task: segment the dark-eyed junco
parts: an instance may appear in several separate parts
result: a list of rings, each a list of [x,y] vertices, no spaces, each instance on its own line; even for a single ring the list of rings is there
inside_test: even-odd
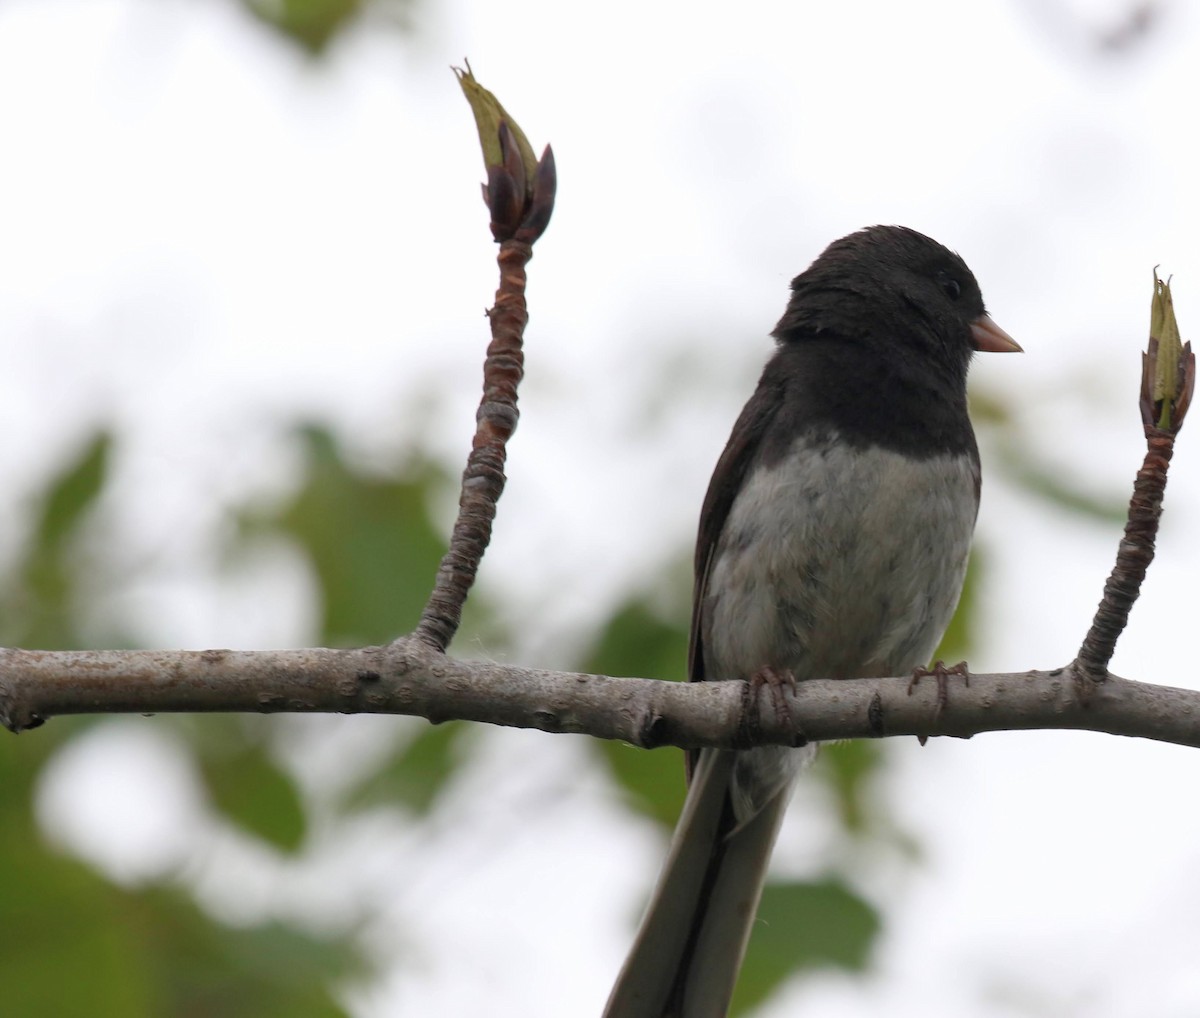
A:
[[[697,543],[689,673],[693,681],[745,679],[756,682],[896,676],[927,664],[959,599],[979,501],[980,461],[967,410],[967,372],[973,351],[1017,351],[1021,348],[986,314],[979,286],[964,260],[931,239],[907,228],[876,226],[837,240],[794,282],[787,310],[773,333],[778,343],[716,466],[702,509]],[[694,756],[690,788],[665,867],[605,1013],[610,1018],[720,1018],[725,1015],[749,936],[771,852],[795,777],[817,750],[802,749],[705,750]]]

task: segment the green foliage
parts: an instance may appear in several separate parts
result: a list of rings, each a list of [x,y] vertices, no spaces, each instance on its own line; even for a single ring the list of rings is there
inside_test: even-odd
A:
[[[335,37],[352,26],[369,12],[386,16],[396,25],[407,27],[413,0],[239,0],[247,12],[314,56],[320,56]]]
[[[307,453],[307,471],[300,489],[284,507],[265,513],[246,512],[242,522],[243,537],[269,532],[284,535],[302,549],[317,574],[322,607],[319,639],[329,646],[355,646],[384,643],[416,626],[446,545],[431,523],[428,511],[431,490],[443,477],[428,464],[414,464],[401,479],[369,476],[348,466],[330,433],[313,426],[300,431]]]
[[[838,879],[818,882],[769,883],[765,888],[730,1014],[742,1014],[766,1000],[787,978],[801,971],[818,967],[836,967],[859,972],[866,966],[871,948],[881,929],[881,921],[877,911]]]
[[[330,996],[329,984],[356,974],[361,967],[345,941],[321,939],[273,924],[236,931],[215,923],[180,892],[168,888],[131,890],[112,884],[82,864],[66,858],[44,845],[21,815],[5,809],[0,852],[0,979],[5,987],[3,1012],[11,1016],[112,1016],[116,1018],[189,1018],[193,1016],[333,1018],[346,1014]],[[0,742],[3,774],[12,776],[12,749]]]
[[[861,836],[878,829],[869,809],[867,799],[874,779],[885,763],[884,747],[880,742],[865,740],[850,740],[821,747],[814,775],[825,781],[833,793],[840,823],[843,829],[852,835]]]
[[[156,1002],[150,1014],[202,1018],[213,1015],[235,1018],[292,1018],[341,1018],[346,1012],[333,1000],[329,986],[360,975],[364,967],[351,942],[344,938],[324,937],[274,922],[240,929],[217,925],[197,911],[191,902],[170,890],[155,890],[136,896],[142,909],[129,917],[135,926],[145,917],[153,918],[156,924],[154,943],[146,946],[140,960],[155,978]]]
[[[198,720],[194,742],[206,787],[216,808],[233,824],[284,852],[293,852],[299,848],[307,829],[307,820],[304,803],[293,778],[276,763],[263,736],[267,728],[266,719],[213,716]]]
[[[307,557],[317,577],[322,608],[319,639],[325,645],[354,646],[386,642],[416,626],[446,545],[428,514],[433,492],[446,481],[443,474],[424,462],[412,463],[400,477],[369,474],[348,464],[329,432],[311,425],[297,432],[306,449],[306,471],[298,490],[283,505],[269,511],[245,511],[239,532],[243,541],[266,533],[286,537]],[[401,735],[413,729],[398,722],[396,750],[343,799],[343,809],[362,809],[380,805],[404,805],[417,815],[428,813],[467,755],[473,740],[471,726],[452,724],[431,727],[423,725],[415,738]],[[288,821],[279,783],[271,780],[262,790],[271,794],[286,829],[262,835],[286,848],[286,837],[299,838],[303,828]],[[476,594],[464,612],[463,634],[490,626],[486,602]],[[222,798],[219,805],[245,818],[246,826],[256,830],[255,805]],[[504,643],[502,634],[489,641],[494,645]],[[265,781],[271,771],[259,771]]]
[[[977,544],[972,551],[962,593],[956,611],[934,654],[934,660],[942,660],[949,664],[954,664],[967,658],[978,625],[977,610],[978,594],[986,568],[986,549]]]
[[[679,622],[663,619],[645,599],[635,598],[619,609],[606,626],[580,667],[583,671],[618,676],[626,675],[666,679],[684,679],[686,671],[688,631]],[[630,806],[658,821],[668,828],[673,826],[679,814],[686,792],[682,753],[669,747],[646,753],[619,742],[597,741],[594,748],[605,762]]]
[[[629,806],[657,821],[668,829],[673,828],[680,814],[686,793],[684,755],[680,750],[668,747],[649,751],[641,750],[624,743],[601,741],[597,747]]]
[[[665,618],[644,598],[636,597],[617,609],[596,640],[582,666],[585,671],[616,676],[633,676],[677,680],[685,680],[688,645],[688,630],[681,612],[678,618]]]
[[[347,796],[344,805],[348,807],[363,808],[374,806],[404,806],[417,816],[427,815],[465,758],[476,733],[475,727],[461,722],[449,722],[434,726],[417,720],[421,728],[409,742],[401,742],[388,760]]]
[[[32,536],[25,545],[22,558],[8,576],[0,577],[0,632],[6,645],[65,649],[79,646],[79,630],[74,597],[83,564],[79,532],[106,481],[112,442],[103,431],[91,438],[77,456],[57,475],[50,479],[44,492],[34,500]]]
[[[6,1016],[150,1018],[200,1016],[334,1018],[344,1013],[329,993],[331,984],[362,969],[349,940],[320,938],[275,924],[234,930],[210,920],[179,889],[163,887],[134,890],[119,886],[43,842],[31,809],[38,777],[53,753],[91,720],[55,719],[54,723],[21,736],[0,738],[0,873],[5,875],[0,901],[0,976]],[[114,442],[103,432],[91,438],[31,503],[30,539],[9,574],[0,577],[0,624],[5,645],[65,649],[80,646],[78,588],[94,559],[85,553],[83,535],[91,513],[107,482]],[[212,797],[236,823],[283,849],[294,848],[305,828],[297,790],[254,739],[228,737],[240,729],[235,719],[197,718],[197,746],[221,750],[201,754]]]
[[[16,1016],[202,1016],[320,1018],[344,1015],[329,987],[363,972],[355,940],[349,935],[317,937],[304,930],[271,922],[233,930],[208,917],[177,887],[123,888],[44,843],[31,808],[40,769],[71,736],[92,724],[91,719],[57,719],[33,733],[0,739],[0,981],[5,987],[3,1014]],[[348,465],[327,433],[307,428],[308,470],[296,496],[275,515],[244,514],[238,541],[266,531],[289,537],[309,559],[322,587],[324,638],[329,642],[372,642],[390,638],[416,620],[443,546],[425,511],[437,473],[421,467],[403,481],[367,476]],[[89,518],[108,481],[113,442],[103,433],[95,435],[31,503],[30,539],[7,575],[0,576],[0,623],[5,644],[58,650],[80,646],[80,590],[88,569],[104,561],[85,539]],[[204,716],[173,722],[192,748],[212,803],[235,827],[287,854],[300,849],[310,825],[310,805],[271,751],[269,735],[278,729],[269,719]],[[385,766],[358,791],[362,807],[392,796],[418,813],[429,811],[471,742],[469,726],[444,725],[405,741]]]
[[[0,846],[0,979],[5,987],[4,1013],[15,1016],[57,1015],[68,1016],[99,1015],[150,1016],[154,997],[152,977],[142,962],[142,937],[128,919],[136,897],[109,883],[83,865],[53,853],[40,840],[28,819],[28,802],[17,804],[6,803],[0,821],[5,826]],[[13,748],[0,742],[0,757],[5,781],[13,780]]]

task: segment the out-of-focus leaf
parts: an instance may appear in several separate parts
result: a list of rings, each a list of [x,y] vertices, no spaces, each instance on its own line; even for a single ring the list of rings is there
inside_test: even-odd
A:
[[[663,620],[644,600],[633,600],[614,615],[581,667],[587,672],[669,679],[685,678],[687,654],[687,629]],[[686,792],[682,754],[678,750],[667,748],[647,752],[621,743],[599,740],[594,744],[634,808],[668,826],[676,821]]]
[[[991,425],[1003,428],[1008,426],[1012,423],[1011,401],[998,394],[992,394],[980,387],[972,386],[969,401],[969,414],[977,428],[981,425]]]
[[[876,910],[841,882],[827,879],[820,882],[768,883],[764,892],[731,1009],[733,1015],[745,1013],[770,996],[788,977],[802,970],[829,966],[860,972],[865,968],[871,948],[880,932],[881,920]]]
[[[345,1013],[330,996],[329,986],[363,971],[349,936],[317,937],[272,924],[234,930],[214,922],[181,893],[171,889],[129,890],[110,883],[87,866],[62,855],[41,839],[28,804],[43,754],[20,750],[21,744],[48,742],[54,733],[40,731],[34,735],[0,740],[0,973],[3,998],[0,1013],[15,1016],[118,1016],[122,1018],[205,1018],[215,1014],[227,1018],[342,1018]]]
[[[290,504],[274,514],[245,514],[242,530],[246,536],[265,529],[281,532],[296,541],[311,560],[324,598],[320,639],[326,645],[366,645],[386,642],[416,626],[446,545],[429,520],[430,488],[442,478],[431,466],[420,466],[398,479],[364,476],[348,468],[329,433],[311,426],[302,431],[309,459],[305,482]]]
[[[934,654],[934,660],[942,660],[951,665],[966,659],[976,637],[978,593],[986,571],[986,551],[977,541],[971,553],[963,589],[956,611]]]
[[[73,538],[104,486],[111,447],[111,438],[103,432],[93,437],[77,458],[49,483],[38,504],[32,536],[24,558],[12,576],[5,578],[0,589],[0,621],[6,644],[51,649],[67,649],[79,646],[77,621],[73,617],[72,594],[77,580]]]
[[[157,978],[158,999],[152,1014],[196,1018],[218,1015],[227,1018],[343,1018],[347,1014],[330,995],[329,985],[362,974],[363,967],[347,939],[322,938],[274,923],[240,929],[221,927],[209,921],[187,900],[170,890],[155,890],[140,896],[140,917],[155,922],[156,936],[142,960]]]
[[[205,785],[217,809],[235,824],[285,852],[292,852],[299,848],[307,829],[305,810],[295,783],[271,758],[262,739],[247,737],[244,732],[234,730],[235,718],[204,718],[207,723],[196,742]]]
[[[314,56],[320,55],[339,33],[349,28],[368,12],[389,16],[388,20],[401,27],[410,27],[409,13],[413,0],[239,0],[250,14],[279,32]]]
[[[834,793],[842,828],[853,834],[862,834],[874,829],[866,802],[868,789],[884,762],[885,755],[882,745],[876,741],[859,739],[823,745],[814,770],[814,775],[824,780]]]
[[[76,526],[82,515],[98,496],[105,481],[112,443],[109,434],[102,432],[93,437],[77,459],[68,466],[52,483],[45,494],[37,530],[38,543],[47,548],[57,548]]]
[[[1089,491],[1083,481],[1075,478],[1061,468],[1046,462],[1041,453],[1041,444],[1024,435],[1016,425],[1011,412],[1012,400],[991,395],[981,390],[973,390],[970,401],[970,414],[978,430],[987,430],[986,468],[999,470],[1020,487],[1071,513],[1106,524],[1124,522],[1127,508],[1124,494],[1119,492],[1110,496]]]
[[[2,1013],[17,1016],[56,1015],[97,1015],[150,1016],[154,997],[150,974],[142,965],[140,931],[127,923],[127,895],[82,864],[52,853],[32,831],[24,830],[20,841],[8,829],[0,837],[0,983],[4,988]]]
[[[635,599],[620,608],[608,623],[581,667],[586,671],[600,674],[681,680],[686,677],[688,631],[685,625],[665,620],[644,599]]]
[[[466,745],[474,740],[478,728],[461,722],[448,722],[440,725],[423,727],[415,737],[401,746],[393,757],[352,792],[347,798],[346,806],[359,808],[380,805],[403,805],[417,815],[427,814],[466,756]]]
[[[0,1012],[11,1016],[60,1015],[150,1015],[152,995],[130,930],[118,922],[127,895],[84,865],[61,855],[46,844],[37,828],[30,805],[38,772],[68,727],[64,724],[18,737],[0,737],[0,986],[4,987]]]
[[[320,54],[335,35],[350,24],[359,14],[363,5],[362,0],[241,0],[248,11],[314,55]]]
[[[679,749],[667,747],[646,751],[620,742],[598,741],[597,747],[632,807],[668,827],[673,827],[679,816],[686,793],[684,755]]]
[[[1019,455],[1010,455],[1005,451],[998,460],[1006,473],[1023,488],[1062,509],[1081,517],[1089,518],[1096,522],[1120,524],[1126,520],[1127,506],[1117,497],[1106,497],[1088,492],[1080,485],[1074,485],[1061,471],[1057,471],[1045,464],[1036,463]]]

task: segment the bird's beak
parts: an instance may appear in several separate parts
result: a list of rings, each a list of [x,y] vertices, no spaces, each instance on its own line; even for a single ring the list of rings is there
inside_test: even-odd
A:
[[[971,323],[970,329],[975,350],[983,352],[1023,352],[1022,347],[1002,328],[985,313]]]

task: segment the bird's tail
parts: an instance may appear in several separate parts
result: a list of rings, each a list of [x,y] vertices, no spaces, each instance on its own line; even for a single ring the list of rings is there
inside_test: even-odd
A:
[[[604,1011],[604,1018],[725,1018],[756,912],[772,850],[789,797],[790,781],[750,820],[738,824],[733,816],[729,792],[736,753],[725,750],[706,750],[701,753],[666,862],[634,942]]]

